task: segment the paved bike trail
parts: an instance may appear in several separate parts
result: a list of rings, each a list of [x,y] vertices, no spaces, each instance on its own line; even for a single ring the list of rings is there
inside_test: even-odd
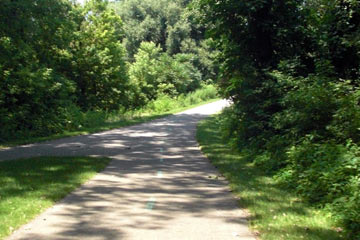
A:
[[[206,117],[221,110],[228,102],[218,101],[174,115],[142,124],[89,135],[80,136],[0,150],[0,160],[7,160],[37,156],[106,156],[112,159],[111,163],[100,173],[32,221],[15,232],[9,239],[100,239],[151,239],[165,240],[180,239],[188,240],[195,239],[210,239],[219,240],[236,239],[251,240],[255,239],[248,229],[246,215],[238,206],[227,185],[226,180],[214,178],[219,173],[202,154],[197,144],[195,136],[197,123]]]

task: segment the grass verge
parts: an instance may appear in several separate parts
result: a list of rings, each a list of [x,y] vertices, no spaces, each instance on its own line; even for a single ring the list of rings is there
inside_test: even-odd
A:
[[[106,158],[74,157],[41,157],[37,158],[4,161],[0,161],[0,240],[9,235],[16,229],[27,222],[62,198],[103,169],[109,163],[110,159]]]
[[[182,95],[175,99],[165,96],[161,96],[156,100],[148,104],[148,105],[141,109],[124,113],[120,112],[107,113],[103,112],[76,113],[75,115],[82,115],[82,122],[87,122],[81,126],[81,124],[75,124],[76,127],[72,126],[67,129],[66,128],[60,133],[39,137],[28,134],[26,136],[16,137],[10,140],[0,142],[0,149],[3,148],[32,143],[36,142],[40,142],[73,136],[89,134],[137,124],[142,123],[167,116],[176,113],[192,108],[219,100],[219,99],[216,95],[216,89],[214,86],[210,85],[196,91],[187,95]],[[76,122],[76,118],[75,120],[72,122]]]
[[[321,240],[325,239],[330,240],[346,239],[341,233],[341,229],[335,226],[335,222],[330,213],[324,209],[316,209],[311,207],[295,195],[283,189],[273,178],[254,166],[249,158],[250,154],[239,152],[231,148],[229,144],[223,140],[221,132],[221,114],[201,122],[198,127],[197,138],[203,151],[211,161],[228,180],[234,193],[239,199],[240,206],[249,210],[251,214],[250,221],[251,228],[258,237],[263,240]]]

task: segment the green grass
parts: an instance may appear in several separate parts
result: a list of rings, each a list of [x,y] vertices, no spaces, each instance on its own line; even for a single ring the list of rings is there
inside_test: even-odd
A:
[[[329,212],[323,209],[316,209],[309,206],[294,194],[287,191],[280,186],[273,178],[254,166],[249,158],[249,154],[238,152],[233,149],[222,139],[221,128],[221,114],[203,121],[198,128],[197,137],[203,151],[211,161],[229,181],[234,194],[239,198],[239,205],[243,208],[248,209],[251,215],[250,220],[251,229],[263,240],[293,240],[297,239],[301,240],[305,239],[310,240],[331,240],[346,239],[342,234],[342,229],[335,226],[334,220]]]
[[[92,112],[84,113],[81,118],[85,118],[86,125],[79,127],[70,127],[59,133],[48,136],[36,137],[29,134],[9,140],[0,142],[0,148],[12,147],[18,145],[33,143],[80,135],[89,134],[137,124],[160,118],[198,106],[219,100],[216,94],[216,88],[211,85],[205,87],[187,95],[182,95],[175,99],[165,96],[160,97],[143,108],[135,111],[129,111],[125,113],[117,112],[112,113]]]
[[[109,163],[110,159],[104,158],[76,157],[43,157],[38,158],[4,161],[0,161],[0,240],[9,235],[20,226],[26,223],[40,213],[51,206],[57,201],[63,198],[70,192],[100,171]]]

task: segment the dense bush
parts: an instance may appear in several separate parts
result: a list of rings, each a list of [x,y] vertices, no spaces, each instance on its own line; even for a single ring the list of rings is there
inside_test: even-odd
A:
[[[112,110],[128,105],[130,101],[128,95],[129,84],[124,59],[125,53],[120,41],[123,35],[121,19],[113,12],[107,9],[106,2],[98,0],[88,1],[84,7],[74,6],[68,1],[41,0],[27,2],[9,1],[0,2],[1,16],[7,16],[0,19],[0,48],[1,52],[0,61],[0,111],[1,139],[14,138],[17,134],[28,135],[45,135],[61,132],[68,126],[68,109],[78,109],[78,105],[83,110]]]
[[[61,110],[72,104],[72,95],[75,90],[75,83],[65,75],[60,65],[69,63],[71,58],[69,47],[70,43],[73,39],[72,32],[75,28],[72,20],[71,5],[66,1],[45,0],[41,1],[10,1],[6,0],[0,2],[0,53],[0,138],[5,139],[21,132],[30,132],[42,134],[60,131],[61,125]]]
[[[200,71],[193,65],[192,60],[192,56],[188,54],[178,54],[171,57],[165,53],[161,56],[159,65],[158,70],[160,74],[159,77],[159,81],[162,86],[168,85],[165,89],[160,87],[159,91],[163,93],[173,95],[177,95],[187,93],[195,90],[200,87],[201,81],[202,80]],[[176,92],[170,92],[174,90]]]
[[[268,0],[262,1],[228,1],[198,0],[194,5],[202,14],[199,19],[208,25],[209,34],[216,42],[221,52],[220,59],[222,63],[222,79],[220,85],[223,96],[230,98],[234,103],[224,122],[224,134],[232,138],[233,145],[247,150],[253,154],[255,163],[271,172],[275,172],[281,182],[300,194],[306,200],[314,204],[329,207],[348,233],[349,238],[356,239],[360,238],[359,181],[359,140],[360,107],[359,103],[360,57],[359,33],[360,25],[360,2],[351,0],[273,1]]]
[[[129,70],[129,75],[130,79],[136,87],[135,95],[139,105],[141,106],[145,104],[150,100],[155,99],[157,94],[157,86],[159,85],[158,76],[159,78],[159,73],[157,69],[161,52],[161,48],[156,46],[153,42],[143,42],[138,50],[137,54],[135,56],[135,62],[130,65]]]
[[[125,59],[125,50],[121,43],[123,36],[123,24],[120,17],[116,15],[114,11],[107,8],[106,2],[100,1],[89,1],[81,11],[81,21],[79,21],[79,31],[75,32],[76,39],[72,44],[72,53],[73,55],[71,79],[75,81],[77,86],[76,91],[76,95],[77,99],[76,104],[84,110],[115,110],[131,104],[131,95],[129,91],[131,88],[128,80]]]
[[[293,188],[298,193],[310,202],[320,203],[328,207],[335,212],[334,217],[343,222],[348,229],[352,231],[354,236],[359,234],[358,224],[360,219],[360,180],[359,176],[360,162],[360,150],[359,146],[350,142],[346,146],[332,142],[324,143],[316,143],[308,137],[298,144],[288,149],[287,156],[287,166],[277,174],[277,178],[287,186]]]
[[[217,98],[217,88],[213,85],[204,85],[195,91],[186,94],[182,94],[173,98],[168,95],[161,94],[157,99],[149,102],[143,109],[143,111],[148,112],[165,112],[170,111],[184,107],[186,107],[203,102],[209,100]]]
[[[193,91],[200,86],[201,80],[201,74],[198,69],[195,68],[191,62],[191,56],[186,54],[179,54],[172,57],[161,51],[161,48],[156,46],[154,42],[142,42],[137,54],[135,56],[135,62],[130,65],[129,70],[129,75],[132,82],[136,89],[135,93],[138,104],[141,106],[152,100],[154,100],[160,95],[166,95],[173,97]]]

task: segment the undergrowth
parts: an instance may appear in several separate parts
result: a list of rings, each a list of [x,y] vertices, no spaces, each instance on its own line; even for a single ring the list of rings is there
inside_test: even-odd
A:
[[[250,210],[250,224],[253,231],[261,240],[293,240],[297,239],[320,240],[326,239],[330,240],[349,239],[345,234],[342,228],[337,225],[335,216],[329,209],[323,208],[319,208],[312,206],[297,194],[285,188],[281,182],[277,181],[271,173],[265,169],[258,167],[254,162],[257,152],[245,148],[239,152],[233,148],[233,142],[228,138],[224,141],[223,132],[224,122],[226,118],[225,113],[204,121],[199,125],[198,130],[197,137],[203,151],[211,161],[229,181],[234,194],[239,197],[239,203],[241,207]]]
[[[185,110],[192,107],[210,102],[218,99],[216,87],[212,85],[205,85],[202,88],[187,94],[172,98],[166,95],[159,96],[156,100],[150,102],[145,106],[139,109],[131,110],[122,110],[109,112],[101,111],[91,111],[83,112],[77,107],[70,108],[65,111],[66,115],[64,119],[64,124],[56,127],[53,132],[40,132],[28,131],[16,132],[7,136],[0,136],[0,148],[23,144],[49,140],[66,137],[91,133],[127,126],[144,122],[154,119],[163,117],[170,114]]]

